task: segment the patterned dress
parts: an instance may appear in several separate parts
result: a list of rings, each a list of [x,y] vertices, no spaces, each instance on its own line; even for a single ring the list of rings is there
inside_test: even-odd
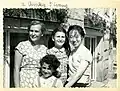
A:
[[[35,50],[31,44],[31,42],[29,41],[22,41],[24,42],[20,42],[17,46],[16,48],[23,56],[20,67],[20,87],[23,88],[30,88],[34,87],[34,84],[36,84],[34,80],[37,76],[38,78],[38,73],[39,69],[38,69],[40,66],[39,62],[42,57],[46,55],[47,46],[46,48],[44,45],[40,45],[40,48],[37,50]]]
[[[68,56],[66,54],[65,48],[58,49],[54,47],[52,48],[47,50],[48,55],[49,54],[52,54],[56,56],[58,59],[60,63],[60,65],[58,69],[57,70],[62,73],[60,79],[61,81],[62,79],[63,84],[66,82],[67,78],[67,68],[68,60]]]

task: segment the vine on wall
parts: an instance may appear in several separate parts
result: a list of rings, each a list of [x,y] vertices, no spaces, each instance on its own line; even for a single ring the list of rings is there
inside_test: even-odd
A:
[[[99,15],[92,12],[92,15],[91,12],[89,12],[85,9],[84,22],[85,26],[94,27],[94,28],[98,28],[98,32],[99,30],[102,34],[103,32],[106,28],[106,22],[103,18],[102,20],[102,16],[101,18]]]
[[[66,18],[67,14],[68,13],[66,9],[51,9],[51,10],[47,8],[45,9],[5,9],[7,8],[3,9],[3,15],[5,16],[14,17],[23,18],[38,19],[46,21],[62,22],[64,22],[64,18]]]

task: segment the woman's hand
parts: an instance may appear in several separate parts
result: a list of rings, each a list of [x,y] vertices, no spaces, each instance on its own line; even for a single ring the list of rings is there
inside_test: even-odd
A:
[[[58,78],[61,77],[61,72],[58,71],[57,76]]]
[[[73,77],[71,77],[71,78],[67,84],[66,83],[65,87],[71,87],[74,83],[75,85],[75,81],[76,82],[81,78],[83,74],[86,70],[89,65],[88,61],[82,60],[81,59],[81,64],[80,64],[78,69],[76,73],[75,73]]]

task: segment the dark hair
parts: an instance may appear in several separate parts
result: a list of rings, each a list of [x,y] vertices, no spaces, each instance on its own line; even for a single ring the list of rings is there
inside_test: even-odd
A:
[[[58,71],[56,70],[60,65],[60,63],[55,55],[49,54],[45,56],[40,60],[40,63],[41,67],[44,63],[49,64],[49,66],[51,69],[52,67],[54,71],[53,74],[55,77],[58,77],[58,73],[57,75]]]
[[[65,44],[64,42],[63,46],[65,49],[67,55],[69,56],[70,51],[70,47],[68,38],[67,33],[65,29],[63,27],[59,26],[59,27],[53,30],[52,32],[52,36],[49,38],[48,43],[48,49],[49,49],[55,46],[54,41],[53,42],[52,37],[54,37],[56,33],[57,32],[61,32],[65,33]]]
[[[28,33],[29,31],[31,26],[34,25],[41,25],[41,29],[42,35],[43,33],[46,29],[45,30],[45,25],[41,22],[37,20],[33,20],[35,21],[31,21],[30,25],[28,27]]]
[[[67,33],[68,33],[68,37],[69,36],[69,32],[72,30],[78,30],[79,34],[84,38],[85,34],[83,28],[81,26],[77,25],[73,25],[71,26],[70,26]]]

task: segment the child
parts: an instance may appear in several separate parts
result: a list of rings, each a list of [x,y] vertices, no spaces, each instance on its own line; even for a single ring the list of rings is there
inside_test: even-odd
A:
[[[46,88],[44,87],[49,88],[54,87],[58,88],[63,87],[62,81],[61,80],[57,78],[57,73],[59,73],[55,70],[59,67],[60,63],[56,57],[55,55],[47,55],[43,57],[40,62],[41,68],[40,69],[39,76],[37,82],[38,80],[38,87],[41,87]]]
[[[67,71],[68,71],[67,67],[68,61],[69,51],[70,49],[68,40],[66,30],[64,28],[60,27],[56,28],[52,33],[52,35],[48,42],[48,48],[47,52],[48,54],[52,54],[56,56],[58,59],[60,63],[60,65],[58,69],[56,70],[59,70],[61,74],[60,80],[61,79],[64,85],[65,81],[66,83],[67,77]]]

